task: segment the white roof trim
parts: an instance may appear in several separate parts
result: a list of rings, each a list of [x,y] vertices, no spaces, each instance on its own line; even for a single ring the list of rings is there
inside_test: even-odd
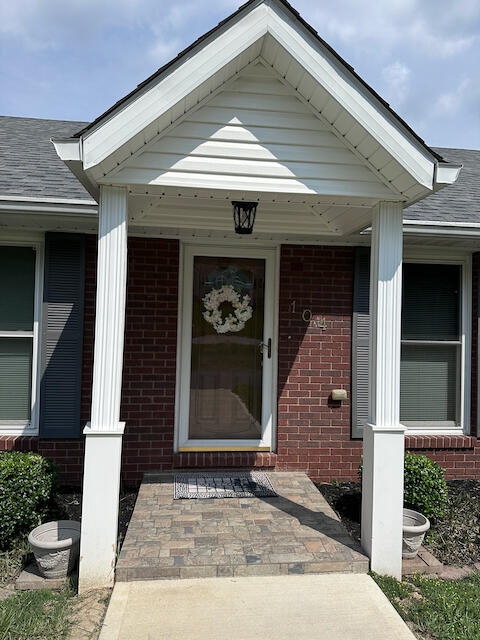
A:
[[[99,193],[98,185],[93,182],[84,171],[82,152],[82,144],[80,139],[72,138],[52,138],[51,141],[54,146],[58,156],[60,157],[79,181],[97,202]]]
[[[97,203],[93,200],[74,199],[62,198],[36,197],[18,196],[0,195],[0,202],[7,201],[17,203],[17,202],[28,203],[38,203],[57,204],[80,205],[89,207],[93,205],[96,207]]]
[[[435,184],[440,186],[441,185],[445,186],[446,185],[454,183],[457,179],[463,164],[451,163],[442,163],[437,165]]]
[[[94,201],[90,202],[76,201],[65,201],[61,202],[38,198],[38,200],[24,198],[16,200],[12,199],[2,198],[0,201],[0,212],[14,213],[17,214],[25,213],[65,215],[65,214],[85,217],[86,216],[96,216],[98,213],[98,206]]]
[[[408,220],[404,220],[404,225],[425,226],[453,227],[472,228],[480,228],[480,223],[476,222],[472,222],[468,223],[467,222],[449,221],[439,221],[419,220],[415,220],[412,219]]]
[[[198,47],[165,71],[164,75],[152,80],[152,84],[108,116],[91,131],[86,132],[81,149],[72,153],[83,155],[83,170],[89,169],[97,165],[208,79],[258,40],[268,33],[288,51],[309,74],[319,82],[342,107],[369,132],[387,152],[392,155],[419,184],[430,190],[434,187],[436,160],[340,62],[280,3],[275,0],[261,0],[256,4],[251,5],[218,30],[209,38],[199,43]],[[439,186],[454,181],[456,174],[452,171],[439,171],[437,177],[441,179]],[[67,151],[58,146],[58,152],[66,155]]]

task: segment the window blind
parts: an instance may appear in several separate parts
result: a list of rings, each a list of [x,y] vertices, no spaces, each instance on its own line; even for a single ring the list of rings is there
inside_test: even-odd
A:
[[[402,344],[401,369],[400,413],[402,422],[456,422],[456,406],[458,366],[458,347],[454,345],[440,345]]]
[[[461,285],[460,274],[461,269],[459,265],[422,264],[404,263],[403,270],[402,321],[402,340],[458,340],[460,331],[460,298],[459,294]]]
[[[13,423],[20,422],[24,424],[28,423],[30,419],[31,402],[32,348],[32,338],[0,338],[0,423]]]

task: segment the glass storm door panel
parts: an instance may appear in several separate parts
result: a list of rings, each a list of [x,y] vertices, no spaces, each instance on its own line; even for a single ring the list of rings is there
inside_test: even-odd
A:
[[[190,389],[188,440],[259,440],[262,436],[262,408],[265,260],[258,258],[236,258],[196,255],[193,260],[193,280]]]

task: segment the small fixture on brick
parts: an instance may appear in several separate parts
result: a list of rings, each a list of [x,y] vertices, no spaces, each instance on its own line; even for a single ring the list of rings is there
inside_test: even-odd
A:
[[[232,201],[233,211],[233,215],[235,230],[236,234],[252,234],[256,214],[256,211],[258,203],[256,202]]]
[[[333,401],[342,401],[347,399],[347,391],[344,389],[333,389],[331,393],[331,397]]]

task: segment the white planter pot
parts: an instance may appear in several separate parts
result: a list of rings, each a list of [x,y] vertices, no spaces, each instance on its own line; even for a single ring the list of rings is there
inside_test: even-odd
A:
[[[430,521],[421,513],[409,509],[403,508],[403,532],[402,555],[403,558],[412,558],[416,556],[424,538],[426,532],[430,527]]]
[[[76,521],[61,520],[46,523],[37,527],[30,532],[28,539],[31,546],[41,574],[46,578],[65,578],[74,567],[79,554],[80,530],[80,523]]]

